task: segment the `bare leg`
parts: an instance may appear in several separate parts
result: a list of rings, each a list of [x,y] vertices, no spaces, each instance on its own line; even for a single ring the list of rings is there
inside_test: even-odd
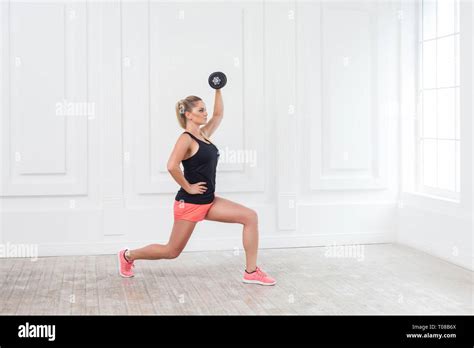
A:
[[[258,228],[257,223],[253,224],[255,225],[245,224],[243,230],[243,243],[244,249],[246,253],[246,270],[250,272],[254,271],[257,265],[258,243],[259,239],[258,234]]]
[[[129,250],[128,259],[131,261],[139,259],[155,260],[158,259],[172,259],[178,257],[186,245],[194,229],[196,222],[184,220],[175,220],[170,238],[167,244],[151,244],[139,249]]]
[[[215,200],[208,213],[205,218],[207,220],[232,223],[238,223],[243,224],[243,244],[246,255],[246,270],[250,272],[254,271],[257,264],[258,242],[258,216],[255,211],[242,205],[220,197],[215,197]]]

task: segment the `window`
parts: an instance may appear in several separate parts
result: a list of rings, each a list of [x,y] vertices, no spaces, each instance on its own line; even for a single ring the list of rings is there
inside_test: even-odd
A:
[[[459,200],[460,182],[460,107],[459,99],[460,87],[459,40],[460,36],[459,23],[459,0],[422,0],[420,10],[420,19],[418,48],[419,56],[418,106],[417,141],[417,191],[432,195]]]

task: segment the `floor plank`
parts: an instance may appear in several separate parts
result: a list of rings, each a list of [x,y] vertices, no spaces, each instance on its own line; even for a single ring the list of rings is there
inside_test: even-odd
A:
[[[259,251],[259,266],[279,281],[275,286],[267,287],[242,283],[245,261],[245,253],[235,251],[184,252],[175,260],[136,261],[135,278],[121,278],[118,273],[116,255],[51,257],[39,258],[35,263],[28,259],[13,258],[0,260],[0,290],[5,295],[0,298],[0,314],[67,314],[90,315],[104,314],[145,315],[250,315],[353,314],[473,314],[473,272],[405,246],[389,244],[365,245],[358,257],[329,255],[325,247],[279,249],[264,249]]]

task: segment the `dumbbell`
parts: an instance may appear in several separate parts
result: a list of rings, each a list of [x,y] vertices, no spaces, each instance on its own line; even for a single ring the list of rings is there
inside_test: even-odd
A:
[[[214,72],[209,76],[208,81],[209,85],[214,89],[219,89],[223,88],[226,84],[227,83],[227,79],[225,74],[221,72]]]

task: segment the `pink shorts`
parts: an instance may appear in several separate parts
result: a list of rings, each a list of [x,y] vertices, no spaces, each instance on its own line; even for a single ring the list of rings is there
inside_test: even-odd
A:
[[[185,203],[184,201],[180,201],[174,200],[174,219],[177,220],[179,219],[197,222],[204,220],[204,219],[214,202],[207,204],[199,204]]]

